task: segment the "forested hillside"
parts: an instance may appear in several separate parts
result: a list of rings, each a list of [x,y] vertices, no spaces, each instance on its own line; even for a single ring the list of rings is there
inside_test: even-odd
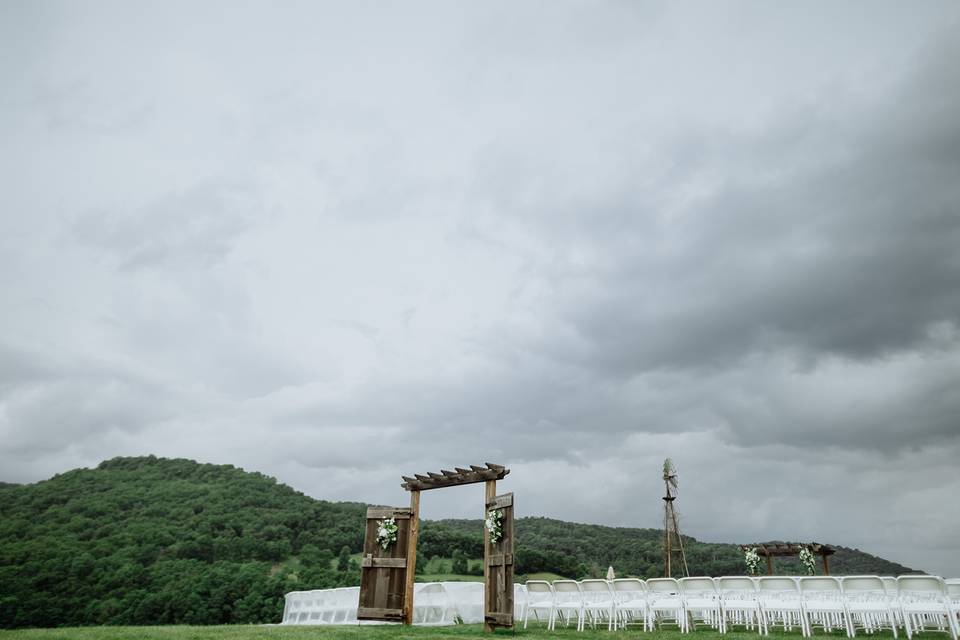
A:
[[[229,623],[274,622],[280,619],[284,592],[358,584],[359,568],[349,555],[361,550],[366,504],[317,501],[269,477],[228,466],[149,457],[107,460],[95,469],[77,469],[31,485],[0,484],[0,627],[106,624]],[[547,571],[571,577],[602,574],[611,563],[620,575],[656,576],[660,571],[660,531],[578,524],[543,518],[520,518],[517,522],[516,573]],[[448,520],[423,523],[418,552],[424,558],[478,558],[482,556],[481,520]],[[731,544],[707,544],[684,538],[692,574],[742,574],[743,555]],[[841,549],[832,561],[833,573],[905,573],[910,569],[854,550]],[[781,572],[798,572],[800,568],[778,563]]]
[[[621,528],[575,523],[540,517],[528,517],[517,520],[516,572],[521,573],[548,571],[571,577],[604,577],[608,566],[613,566],[617,574],[650,577],[662,575],[663,567],[662,550],[663,531],[656,529]],[[736,544],[705,543],[684,535],[684,546],[691,575],[742,575],[745,571],[743,555]],[[473,546],[469,547],[470,552],[482,555],[481,520],[442,520],[430,523],[429,532],[431,551],[443,555],[473,535]],[[831,575],[867,574],[897,575],[914,571],[910,568],[857,550],[836,546],[837,552],[830,560]],[[776,573],[799,575],[803,573],[798,559],[775,559]],[[448,546],[433,546],[433,539],[450,541]],[[420,540],[428,537],[426,526]]]
[[[317,588],[356,583],[357,570],[347,565],[342,572],[331,568],[331,561],[340,548],[361,549],[366,505],[317,501],[258,473],[249,473],[233,467],[147,457],[111,459],[93,470],[78,469],[32,485],[5,487],[0,493],[0,625],[5,627],[95,624],[214,623],[278,621],[284,592],[308,585]]]

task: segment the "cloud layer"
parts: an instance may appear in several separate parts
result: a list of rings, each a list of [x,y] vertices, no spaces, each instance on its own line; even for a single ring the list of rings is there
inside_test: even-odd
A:
[[[659,465],[669,455],[680,465],[683,529],[705,540],[813,539],[854,546],[930,571],[960,575],[957,511],[948,505],[960,487],[960,182],[960,14],[951,3],[775,6],[613,3],[429,4],[402,11],[380,5],[219,5],[21,4],[1,8],[0,165],[5,176],[0,211],[0,465],[3,481],[31,481],[117,455],[150,453],[232,463],[271,474],[316,497],[402,503],[399,475],[489,460],[507,464],[522,513],[630,526],[659,526]],[[476,516],[479,492],[465,489],[428,496],[425,516]]]

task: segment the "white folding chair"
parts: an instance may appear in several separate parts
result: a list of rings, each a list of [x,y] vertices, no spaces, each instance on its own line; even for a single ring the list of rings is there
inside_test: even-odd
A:
[[[446,581],[442,583],[448,595],[451,604],[462,622],[466,624],[474,624],[483,623],[484,619],[483,602],[484,597],[483,592],[485,585],[481,582],[460,582]]]
[[[895,640],[897,636],[897,624],[894,614],[897,604],[896,598],[888,595],[881,578],[877,576],[849,576],[841,578],[841,585],[849,617],[851,635],[855,636],[858,628],[870,633],[885,628],[891,629]]]
[[[418,585],[415,589],[413,607],[413,623],[417,625],[442,625],[452,623],[456,612],[452,606],[449,597],[443,584],[434,582]]]
[[[948,632],[954,640],[958,638],[958,623],[952,611],[945,584],[942,578],[935,576],[907,575],[897,577],[899,600],[905,628],[908,638],[912,638],[913,633],[924,631],[929,625],[940,631]]]
[[[824,576],[805,576],[798,579],[807,631],[812,634],[813,627],[818,625],[826,632],[831,632],[837,628],[842,628],[849,638],[853,634],[848,617],[840,581],[836,577]]]
[[[653,578],[646,581],[648,608],[651,621],[651,630],[658,621],[662,625],[667,620],[674,620],[680,631],[685,634],[688,630],[685,610],[679,584],[675,578]]]
[[[945,584],[947,591],[948,600],[957,626],[958,632],[960,632],[960,578],[954,578],[952,579],[946,579]]]
[[[748,577],[740,576],[725,576],[717,579],[717,586],[720,597],[721,609],[720,631],[725,634],[730,626],[745,626],[746,630],[750,630],[755,626],[760,635],[766,634],[765,621],[759,599],[756,583]]]
[[[285,601],[281,624],[288,625],[297,624],[302,604],[307,592],[299,591],[296,591],[285,594]]]
[[[581,628],[583,617],[583,599],[580,584],[573,580],[553,580],[554,602],[550,623],[550,630],[555,629],[558,616],[562,620],[565,626],[569,626],[572,616],[576,615],[577,629]]]
[[[678,580],[689,626],[695,629],[698,620],[716,629],[720,628],[721,618],[720,600],[714,580],[709,577],[685,577]]]
[[[359,604],[359,586],[345,588],[342,602],[345,609],[343,623],[356,623]]]
[[[723,632],[727,631],[731,625],[736,626],[744,626],[746,630],[752,630],[755,625],[760,635],[767,635],[767,622],[761,603],[758,578],[742,576],[727,576],[716,579],[721,597],[721,609],[723,620]]]
[[[552,627],[552,619],[554,603],[554,591],[552,586],[548,581],[534,580],[528,580],[526,583],[526,606],[523,621],[523,628],[527,628],[529,618],[532,613],[537,621],[540,622],[540,613],[543,612],[546,618],[548,628]]]
[[[348,587],[341,587],[327,591],[324,611],[323,622],[330,624],[336,624],[345,622],[347,617],[347,609],[349,601],[350,592]]]
[[[527,597],[525,584],[514,583],[514,617],[515,621],[522,621],[525,617]],[[480,585],[481,585],[481,622],[482,620],[482,583],[474,583]]]
[[[809,635],[803,610],[799,588],[794,578],[784,577],[762,576],[757,579],[758,595],[763,614],[766,633],[773,627],[778,624],[786,631],[792,630],[794,626],[800,627],[804,637]]]
[[[308,596],[304,603],[304,607],[298,624],[309,624],[314,625],[327,623],[328,607],[330,596],[329,592],[334,590],[313,590],[308,592]]]
[[[628,624],[638,619],[642,620],[644,631],[648,629],[648,615],[646,591],[644,580],[635,578],[622,578],[613,580],[611,584],[614,594],[619,626],[624,629]]]
[[[584,579],[580,583],[583,600],[583,613],[580,624],[580,630],[584,629],[588,617],[592,628],[595,628],[597,623],[607,622],[608,630],[612,630],[616,616],[614,595],[610,585],[607,580],[597,579]]]
[[[899,597],[897,581],[896,577],[886,576],[882,576],[881,579],[883,583],[886,594],[894,602],[893,614],[898,628],[904,628],[904,623],[902,614],[902,610],[899,603]]]

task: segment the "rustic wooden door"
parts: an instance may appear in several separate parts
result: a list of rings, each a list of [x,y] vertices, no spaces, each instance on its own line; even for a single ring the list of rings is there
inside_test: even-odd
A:
[[[499,627],[513,627],[514,621],[514,507],[513,493],[508,493],[499,496],[495,496],[486,503],[487,510],[502,510],[502,535],[497,542],[492,542],[489,535],[485,535],[487,566],[485,585],[485,609],[484,616],[485,624],[488,628]]]
[[[361,564],[361,580],[357,618],[361,620],[376,620],[400,622],[404,620],[406,601],[406,577],[408,565],[408,541],[410,533],[412,512],[411,508],[383,507],[369,507],[367,511],[365,539]],[[393,517],[398,528],[396,542],[383,549],[377,541],[378,521]]]

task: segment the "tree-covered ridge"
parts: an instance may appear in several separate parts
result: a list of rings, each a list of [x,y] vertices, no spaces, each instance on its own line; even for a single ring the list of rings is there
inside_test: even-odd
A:
[[[540,517],[525,517],[516,520],[516,570],[520,573],[547,571],[573,577],[603,577],[608,566],[613,566],[619,576],[657,577],[663,574],[663,531],[659,529],[611,527],[599,525],[575,523]],[[690,536],[683,536],[684,547],[691,575],[742,575],[745,571],[744,556],[736,544],[700,542]],[[853,549],[836,547],[837,553],[829,559],[831,575],[871,574],[896,575],[914,572],[911,568]],[[431,524],[432,537],[459,540],[480,531],[481,520],[442,520]],[[804,572],[797,558],[779,558],[775,560],[775,573],[800,575]],[[476,533],[472,550],[482,554],[481,537]],[[439,548],[440,555],[447,549]]]
[[[109,459],[94,469],[77,469],[31,485],[0,485],[0,627],[112,624],[225,623],[276,622],[281,616],[284,592],[359,584],[359,567],[349,555],[361,552],[366,504],[332,503],[309,497],[262,474],[227,466],[151,457]],[[620,575],[659,576],[662,531],[570,523],[546,518],[520,518],[517,522],[516,570],[519,577],[533,572],[550,572],[574,578],[602,574],[611,563]],[[418,550],[421,558],[452,558],[455,566],[472,573],[482,555],[482,527],[480,519],[423,522]],[[743,573],[743,557],[734,545],[703,543],[684,537],[691,573],[714,575]],[[834,573],[906,573],[908,568],[853,550],[841,549],[831,562]],[[779,560],[779,572],[800,572]]]
[[[229,465],[199,464],[189,460],[158,459],[151,457],[110,459],[93,470],[77,469],[36,484],[8,487],[0,491],[0,625],[5,627],[77,624],[216,623],[272,621],[280,617],[283,593],[298,588],[336,586],[355,582],[355,570],[335,571],[329,565],[340,548],[360,549],[366,505],[317,501],[258,473],[249,473]]]

